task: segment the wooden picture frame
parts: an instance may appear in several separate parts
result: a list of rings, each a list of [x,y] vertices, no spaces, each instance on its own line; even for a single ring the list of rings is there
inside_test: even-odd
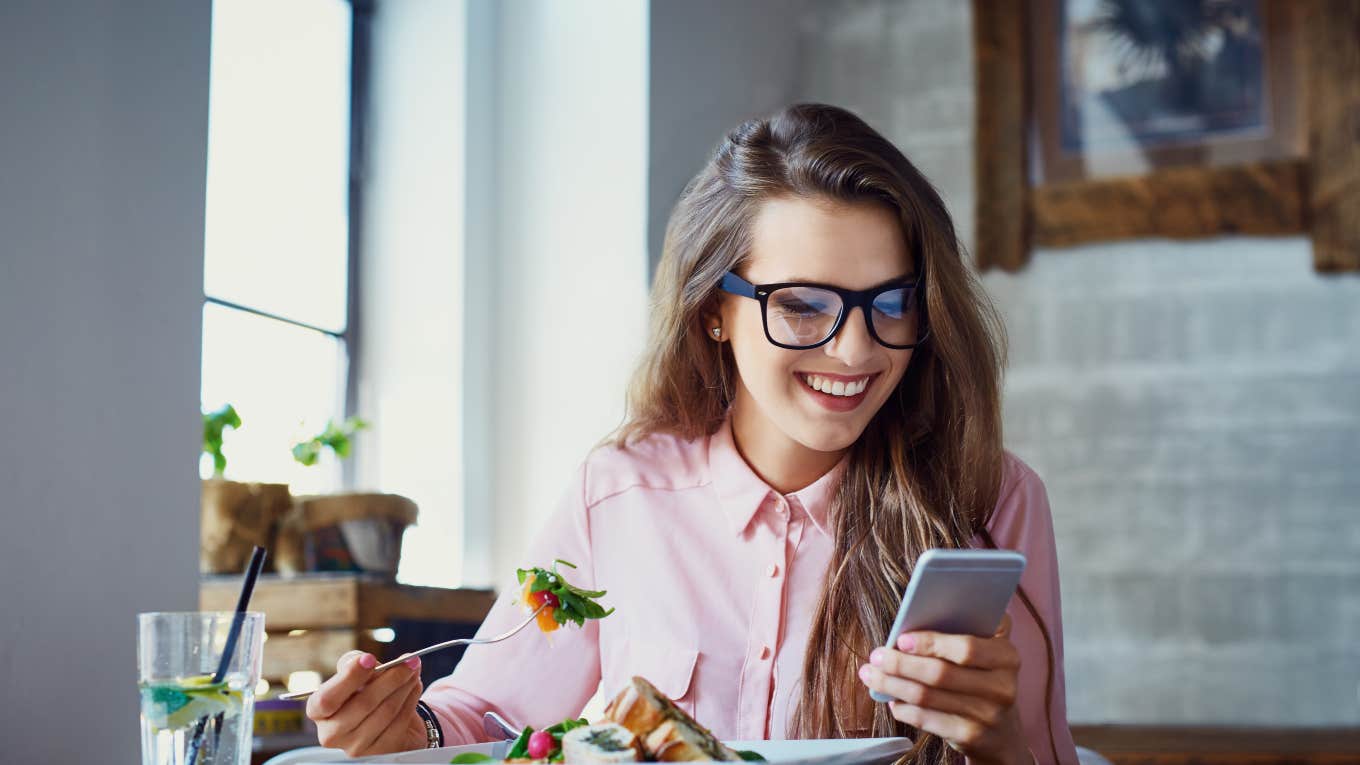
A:
[[[1360,4],[1351,0],[1261,0],[1276,40],[1295,55],[1278,63],[1272,75],[1287,78],[1297,112],[1291,113],[1288,100],[1275,102],[1275,121],[1297,118],[1302,128],[1295,139],[1303,157],[1273,157],[1243,164],[1158,167],[1142,175],[1090,178],[1033,183],[1029,136],[1036,89],[1031,81],[1036,11],[1055,0],[973,0],[977,99],[975,172],[977,227],[975,250],[979,271],[996,267],[1015,272],[1027,264],[1032,246],[1056,247],[1139,237],[1198,238],[1229,234],[1268,235],[1309,234],[1313,240],[1315,268],[1320,271],[1360,271],[1360,49],[1351,35],[1360,25]]]

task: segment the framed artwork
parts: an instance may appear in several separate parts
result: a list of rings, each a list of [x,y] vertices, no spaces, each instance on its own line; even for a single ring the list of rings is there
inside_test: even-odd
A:
[[[1059,246],[1138,237],[1196,238],[1232,233],[1265,235],[1310,233],[1318,270],[1360,270],[1360,47],[1346,30],[1360,29],[1360,4],[1351,0],[973,0],[977,84],[977,254],[979,267],[1022,268],[1032,246]]]
[[[1036,183],[1129,175],[1175,166],[1220,166],[1303,156],[1306,151],[1299,130],[1301,94],[1296,73],[1292,13],[1289,6],[1250,0],[1174,0],[1164,3],[1137,0],[1035,0],[1030,14],[1030,74],[1033,90],[1030,131],[1037,140],[1030,176]]]

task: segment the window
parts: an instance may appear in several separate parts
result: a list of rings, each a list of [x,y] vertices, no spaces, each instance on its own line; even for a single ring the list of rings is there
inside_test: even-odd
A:
[[[202,401],[205,410],[233,403],[244,423],[226,439],[227,476],[236,480],[286,482],[299,494],[339,488],[341,470],[330,454],[316,467],[304,468],[292,460],[291,445],[322,430],[327,419],[344,416],[353,350],[349,206],[351,139],[351,5],[343,0],[235,0],[213,3],[206,213]]]

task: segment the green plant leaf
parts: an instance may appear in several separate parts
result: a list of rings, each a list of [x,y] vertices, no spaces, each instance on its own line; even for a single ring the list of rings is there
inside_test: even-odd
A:
[[[316,463],[319,456],[320,448],[318,442],[313,441],[296,444],[292,449],[292,453],[296,461],[305,466],[310,466]]]
[[[220,477],[225,473],[226,459],[222,451],[224,430],[228,428],[237,429],[241,427],[241,418],[232,405],[228,404],[217,410],[202,413],[203,433],[203,452],[211,455],[214,465],[214,474]]]
[[[353,415],[337,425],[334,420],[328,420],[322,432],[310,439],[293,446],[294,459],[306,466],[315,465],[323,449],[328,448],[340,459],[349,457],[352,447],[352,439],[355,433],[369,427],[369,422]]]

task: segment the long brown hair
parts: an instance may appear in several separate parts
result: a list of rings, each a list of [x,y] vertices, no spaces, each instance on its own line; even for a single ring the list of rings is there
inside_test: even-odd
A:
[[[963,757],[939,740],[894,719],[885,705],[871,703],[855,675],[872,648],[882,644],[915,561],[927,548],[963,548],[984,529],[998,500],[1003,470],[1000,399],[1004,346],[999,318],[964,262],[951,219],[937,191],[900,151],[851,112],[832,106],[799,103],[768,118],[747,121],[729,133],[705,167],[686,187],[670,219],[653,288],[651,339],[628,393],[628,416],[614,440],[621,448],[652,433],[669,433],[691,439],[712,435],[723,423],[733,398],[736,368],[729,346],[708,340],[702,318],[717,312],[721,275],[742,265],[750,250],[751,222],[761,203],[779,197],[885,205],[896,213],[923,283],[928,339],[917,347],[895,395],[885,403],[850,450],[849,466],[828,511],[835,548],[809,636],[800,702],[788,735],[809,738],[912,735],[917,744],[905,759],[914,762],[962,762]]]

